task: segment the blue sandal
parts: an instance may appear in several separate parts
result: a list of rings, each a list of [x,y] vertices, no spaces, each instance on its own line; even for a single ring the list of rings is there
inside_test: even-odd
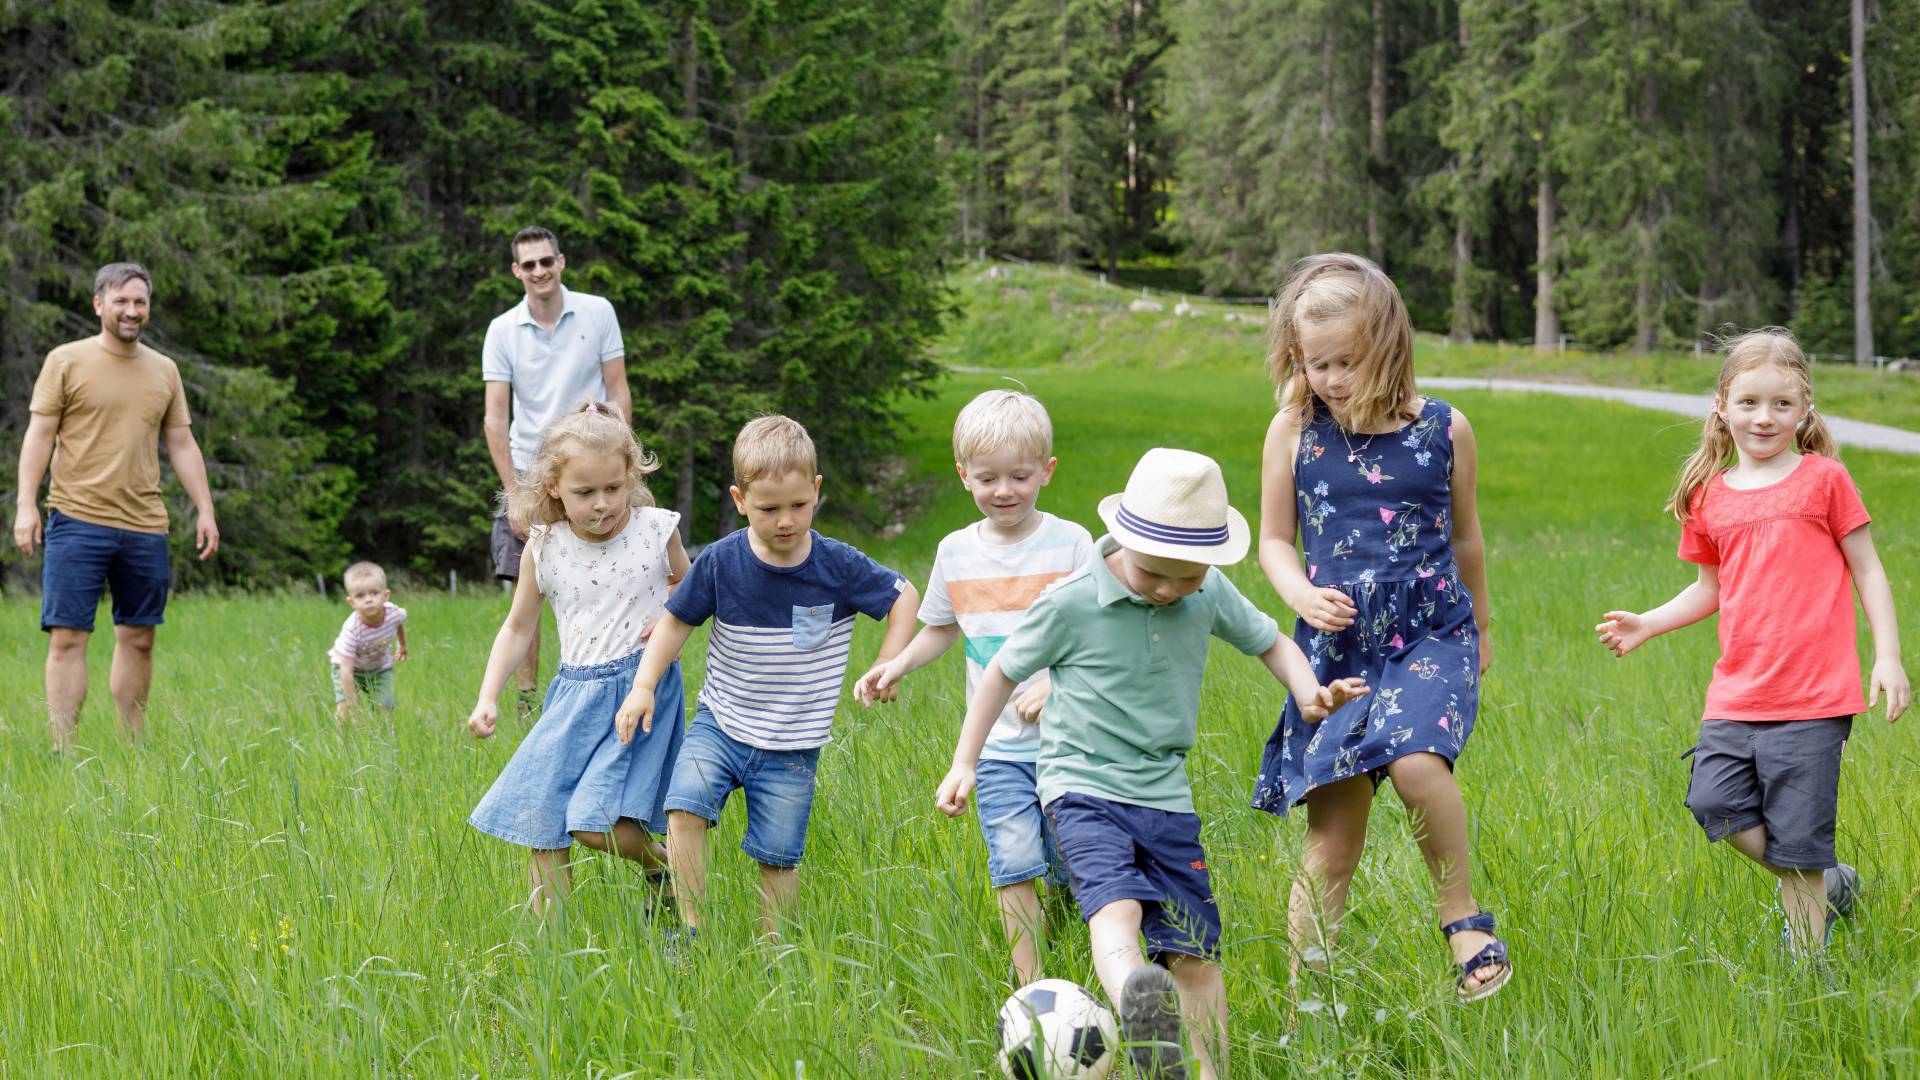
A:
[[[1459,964],[1456,976],[1456,988],[1462,1003],[1477,1001],[1490,996],[1505,986],[1513,973],[1506,943],[1495,936],[1494,940],[1468,960]],[[1484,910],[1441,927],[1441,933],[1449,940],[1462,931],[1477,931],[1493,935],[1496,923],[1494,915]],[[1471,991],[1465,985],[1468,978],[1479,968],[1499,964],[1501,971]]]

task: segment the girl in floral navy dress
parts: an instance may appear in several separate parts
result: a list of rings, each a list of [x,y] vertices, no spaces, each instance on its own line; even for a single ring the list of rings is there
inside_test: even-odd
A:
[[[1438,399],[1418,397],[1412,372],[1412,330],[1398,291],[1378,267],[1358,256],[1330,253],[1298,263],[1273,310],[1269,366],[1281,405],[1264,447],[1260,563],[1280,596],[1300,617],[1294,635],[1320,680],[1363,677],[1374,692],[1313,724],[1290,699],[1264,752],[1253,805],[1279,815],[1305,802],[1308,836],[1288,909],[1295,962],[1323,968],[1344,913],[1349,884],[1362,851],[1372,797],[1381,779],[1392,779],[1436,885],[1439,922],[1454,956],[1460,998],[1473,1001],[1496,992],[1512,975],[1505,944],[1493,935],[1494,919],[1471,898],[1466,810],[1451,770],[1471,731],[1489,656],[1484,550],[1475,504],[1475,444],[1465,416]]]

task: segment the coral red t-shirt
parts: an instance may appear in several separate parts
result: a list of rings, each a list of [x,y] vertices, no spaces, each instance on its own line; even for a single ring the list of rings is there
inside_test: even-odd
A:
[[[1856,714],[1866,709],[1858,656],[1852,582],[1839,540],[1871,520],[1851,478],[1840,461],[1807,453],[1787,477],[1752,491],[1732,489],[1717,475],[1696,494],[1679,546],[1680,559],[1719,567],[1719,639],[1721,650],[1706,697],[1704,718],[1746,721],[1798,720]]]

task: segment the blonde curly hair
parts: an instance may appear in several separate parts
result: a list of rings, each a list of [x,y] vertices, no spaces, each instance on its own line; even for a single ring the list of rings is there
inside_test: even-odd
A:
[[[630,486],[630,505],[640,508],[656,505],[644,477],[660,468],[656,456],[644,450],[626,423],[608,403],[582,400],[574,410],[548,427],[530,465],[508,492],[501,493],[509,520],[524,530],[565,520],[564,503],[549,490],[555,486],[565,465],[581,454],[598,453],[621,455],[626,463]]]

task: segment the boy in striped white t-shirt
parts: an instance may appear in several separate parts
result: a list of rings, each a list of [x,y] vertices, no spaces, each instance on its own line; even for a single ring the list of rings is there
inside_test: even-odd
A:
[[[329,652],[336,705],[336,719],[345,722],[355,715],[362,692],[390,713],[394,709],[393,664],[408,657],[404,625],[408,612],[392,603],[383,569],[375,563],[363,561],[349,566],[343,577],[349,606],[353,609]]]
[[[953,436],[956,469],[983,518],[941,540],[919,616],[924,626],[901,654],[862,678],[855,691],[863,702],[891,692],[902,677],[942,656],[962,635],[965,639],[967,700],[971,700],[982,673],[1042,590],[1090,561],[1094,544],[1086,528],[1036,509],[1037,496],[1055,471],[1050,419],[1043,405],[1029,394],[996,389],[977,396],[957,416]],[[979,821],[987,851],[988,877],[996,895],[1010,950],[1014,985],[1024,986],[1042,977],[1038,940],[1043,921],[1037,882],[1044,877],[1053,890],[1067,885],[1065,866],[1038,798],[1036,776],[1040,714],[1052,686],[1044,669],[1022,683],[993,725],[978,768]]]
[[[888,622],[876,665],[897,655],[912,633],[919,595],[908,581],[847,544],[822,537],[810,528],[821,482],[812,441],[801,424],[783,416],[764,416],[745,425],[732,448],[736,482],[729,492],[749,525],[706,547],[668,601],[616,723],[620,730],[651,729],[654,687],[695,627],[712,618],[705,673],[694,719],[681,746],[666,799],[669,861],[683,924],[697,935],[705,887],[705,838],[733,791],[743,790],[749,819],[741,848],[761,866],[762,934],[773,938],[795,899],[820,747],[829,742],[857,613]]]

